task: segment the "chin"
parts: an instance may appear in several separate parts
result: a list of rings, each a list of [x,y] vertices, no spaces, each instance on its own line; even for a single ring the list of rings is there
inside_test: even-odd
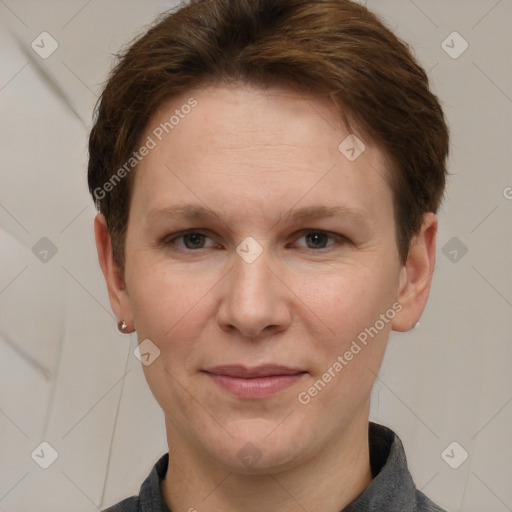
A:
[[[249,441],[234,452],[230,452],[227,456],[223,456],[220,461],[230,472],[241,474],[254,475],[264,475],[286,471],[291,469],[299,464],[299,454],[293,450],[286,447],[282,447],[275,449],[270,449],[269,447],[256,445]]]
[[[259,419],[241,421],[230,425],[227,429],[234,437],[228,435],[224,437],[225,445],[219,452],[220,442],[211,443],[215,458],[230,471],[242,474],[261,474],[276,473],[290,469],[299,464],[305,457],[303,450],[304,438],[300,431],[293,432],[294,429],[279,422]],[[296,440],[301,439],[301,444]]]

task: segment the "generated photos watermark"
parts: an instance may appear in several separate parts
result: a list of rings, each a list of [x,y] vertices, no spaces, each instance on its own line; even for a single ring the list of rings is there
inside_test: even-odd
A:
[[[149,153],[153,149],[162,141],[165,134],[169,134],[199,103],[195,98],[191,97],[179,109],[175,109],[173,115],[170,116],[169,120],[161,123],[152,130],[151,135],[148,135],[145,141],[119,169],[100,187],[94,189],[93,194],[96,201],[96,206],[99,211],[99,201],[105,198],[107,193],[111,192],[119,182],[127,176]]]
[[[355,356],[361,352],[363,348],[367,346],[370,337],[372,339],[379,334],[389,322],[395,318],[396,314],[404,308],[400,302],[395,302],[385,313],[381,314],[372,327],[367,327],[357,335],[356,339],[353,340],[349,348],[345,351],[343,355],[339,355],[333,363],[312,386],[298,394],[298,401],[303,405],[309,404],[312,398],[317,396],[326,386],[335,377],[353,360]]]

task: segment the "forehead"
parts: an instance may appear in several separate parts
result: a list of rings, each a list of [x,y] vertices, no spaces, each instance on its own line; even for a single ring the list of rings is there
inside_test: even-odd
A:
[[[385,155],[372,141],[360,133],[351,133],[330,101],[284,88],[261,89],[249,86],[209,85],[172,98],[162,104],[148,123],[143,140],[153,139],[154,146],[139,164],[135,176],[135,195],[144,195],[145,214],[156,207],[167,207],[171,203],[183,203],[182,193],[210,202],[229,210],[226,198],[232,199],[239,212],[291,206],[298,201],[306,208],[308,201],[347,208],[368,210],[369,215],[376,214],[381,202],[393,202]]]

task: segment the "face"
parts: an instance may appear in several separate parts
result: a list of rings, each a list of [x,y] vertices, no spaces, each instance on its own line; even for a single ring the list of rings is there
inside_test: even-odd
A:
[[[152,392],[165,413],[169,442],[240,473],[288,468],[314,457],[340,441],[352,425],[367,421],[369,398],[391,329],[408,330],[422,311],[423,302],[416,308],[397,303],[419,272],[407,276],[407,268],[400,265],[396,243],[392,193],[382,151],[360,133],[365,149],[357,159],[341,144],[349,134],[330,103],[280,88],[262,90],[244,86],[212,86],[191,91],[164,104],[151,120],[144,138],[150,137],[156,144],[141,161],[136,172],[126,239],[126,263],[123,287],[109,287],[115,312],[137,331],[139,342],[149,339],[161,354],[143,369]],[[160,127],[174,115],[168,135]],[[260,459],[252,469],[246,456]]]

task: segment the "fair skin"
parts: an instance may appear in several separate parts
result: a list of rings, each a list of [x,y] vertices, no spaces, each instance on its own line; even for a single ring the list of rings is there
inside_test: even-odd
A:
[[[112,257],[110,236],[101,213],[94,220],[99,259],[105,277],[113,312],[138,334],[139,343],[148,338],[162,351],[152,364],[142,367],[151,390],[164,412],[171,461],[162,487],[167,506],[175,512],[196,509],[201,512],[311,511],[338,512],[360,494],[372,481],[368,444],[368,420],[371,390],[382,361],[390,331],[408,331],[418,322],[427,301],[435,259],[436,215],[426,213],[421,231],[412,241],[406,265],[400,263],[395,236],[392,190],[386,179],[386,164],[382,151],[362,134],[356,133],[366,146],[364,153],[352,163],[337,148],[349,134],[330,102],[281,88],[263,90],[252,87],[211,85],[168,100],[152,118],[143,140],[193,96],[199,103],[140,163],[136,172],[125,246],[126,264],[123,274]],[[250,368],[265,364],[279,364],[302,372],[288,387],[264,397],[237,396],[226,390],[205,370],[215,366],[237,364]],[[376,321],[398,301],[402,309],[305,405],[297,397],[316,383],[365,328],[376,325]],[[162,210],[183,203],[206,207],[219,217],[182,219],[163,215]],[[332,216],[306,219],[285,217],[292,210],[320,205],[348,208]],[[263,252],[250,263],[235,250],[248,237],[254,238]],[[238,452],[244,448],[258,457],[251,466]],[[186,229],[198,233],[178,238]]]

